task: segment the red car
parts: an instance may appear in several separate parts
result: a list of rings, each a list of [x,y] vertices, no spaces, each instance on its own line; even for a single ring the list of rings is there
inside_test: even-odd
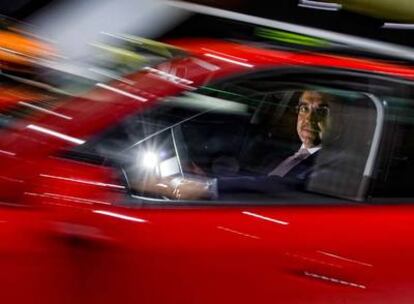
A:
[[[411,303],[414,298],[414,246],[408,239],[414,232],[413,184],[410,176],[414,166],[414,69],[402,65],[339,56],[285,51],[231,42],[199,40],[183,40],[173,42],[188,52],[154,67],[148,67],[112,83],[98,83],[86,96],[52,101],[21,102],[1,110],[0,175],[1,286],[3,303],[378,303]],[[265,181],[271,166],[299,148],[302,144],[297,126],[297,105],[302,112],[300,101],[305,91],[324,92],[336,105],[324,110],[309,109],[316,115],[329,117],[334,137],[321,139],[323,146],[315,161],[325,174],[309,174],[299,187],[280,178],[282,186]],[[267,186],[213,189],[210,196],[181,197],[154,191],[152,186],[177,190],[183,180],[189,180],[196,185],[211,185],[207,181],[240,178],[260,179]]]

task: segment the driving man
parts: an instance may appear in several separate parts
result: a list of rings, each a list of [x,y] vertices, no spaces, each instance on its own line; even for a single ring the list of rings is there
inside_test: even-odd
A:
[[[156,180],[156,182],[148,183],[145,191],[157,193],[175,199],[214,199],[225,193],[244,192],[244,191],[266,193],[271,194],[279,192],[286,188],[303,188],[310,175],[316,173],[315,162],[316,158],[323,146],[330,136],[333,121],[330,112],[333,105],[333,97],[329,94],[317,91],[307,90],[301,94],[297,108],[297,116],[296,131],[302,143],[299,150],[293,155],[287,158],[274,168],[269,168],[268,174],[263,176],[247,176],[214,178],[199,180],[179,177],[171,179]]]

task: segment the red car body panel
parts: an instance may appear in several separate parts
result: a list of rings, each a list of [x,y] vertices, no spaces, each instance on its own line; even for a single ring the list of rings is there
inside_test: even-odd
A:
[[[414,75],[414,69],[384,63],[323,55],[309,55],[259,49],[237,44],[211,41],[175,41],[176,45],[190,51],[195,57],[179,59],[157,66],[158,70],[189,81],[185,85],[155,71],[144,71],[127,77],[135,84],[111,83],[110,87],[141,97],[141,101],[101,86],[86,96],[67,102],[54,111],[71,119],[48,115],[17,125],[13,131],[3,131],[0,146],[0,200],[12,206],[1,208],[0,231],[3,242],[0,246],[2,269],[0,283],[9,302],[90,303],[292,303],[410,303],[414,297],[414,281],[412,277],[414,245],[409,236],[414,234],[414,211],[412,206],[371,206],[356,204],[345,206],[215,206],[145,206],[141,208],[129,208],[115,205],[122,201],[125,190],[118,180],[117,172],[107,168],[56,157],[57,151],[74,145],[72,140],[83,140],[123,119],[129,114],[146,109],[163,97],[177,94],[190,87],[198,87],[209,81],[247,72],[253,69],[266,69],[292,65],[331,67],[391,75],[411,79]],[[41,132],[35,128],[28,128],[28,124],[54,131],[68,136],[71,140]]]

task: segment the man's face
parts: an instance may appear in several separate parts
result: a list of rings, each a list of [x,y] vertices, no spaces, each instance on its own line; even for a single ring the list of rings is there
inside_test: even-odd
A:
[[[305,91],[302,95],[299,102],[298,107],[297,130],[299,136],[305,148],[311,148],[320,144],[322,139],[326,134],[330,124],[329,109],[329,105],[327,100],[327,96],[316,91]]]

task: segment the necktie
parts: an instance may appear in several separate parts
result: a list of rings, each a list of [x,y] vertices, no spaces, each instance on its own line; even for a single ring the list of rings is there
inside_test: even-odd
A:
[[[280,163],[277,167],[268,174],[269,176],[274,175],[281,176],[279,177],[284,177],[291,169],[297,165],[302,161],[307,158],[310,154],[308,150],[306,149],[300,149],[300,150]]]

